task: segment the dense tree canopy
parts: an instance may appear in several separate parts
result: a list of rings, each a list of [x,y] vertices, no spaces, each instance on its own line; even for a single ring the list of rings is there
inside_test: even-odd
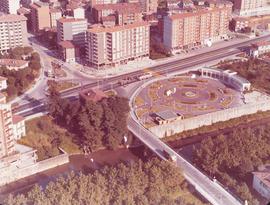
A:
[[[97,102],[89,100],[85,101],[81,99],[76,101],[70,101],[66,99],[62,99],[57,91],[52,87],[50,91],[49,104],[49,111],[52,117],[54,117],[57,123],[63,125],[71,131],[76,134],[76,141],[83,146],[86,146],[94,150],[103,146],[110,148],[117,148],[122,142],[123,138],[127,133],[127,117],[129,110],[128,100],[124,98],[115,96],[111,97],[105,98]]]
[[[194,149],[194,160],[196,164],[213,177],[214,176],[218,177],[224,184],[234,189],[244,201],[246,199],[254,204],[258,203],[253,198],[246,183],[247,179],[252,179],[252,173],[258,166],[270,161],[270,129],[267,125],[254,128],[250,128],[238,130],[235,130],[226,137],[222,135],[215,138],[214,139],[210,137],[202,141],[199,148]]]
[[[220,62],[219,68],[224,69],[228,69],[236,71],[243,77],[249,80],[252,84],[252,86],[257,87],[255,88],[261,89],[267,92],[268,93],[270,93],[270,86],[269,82],[270,76],[270,67],[269,63],[267,63],[259,59],[255,58],[250,58],[246,61],[243,61],[237,60],[226,62]]]
[[[14,70],[10,70],[4,67],[1,67],[0,72],[0,76],[2,76],[8,78],[7,83],[8,81],[8,86],[7,91],[8,97],[12,97],[14,96],[21,95],[27,89],[28,89],[38,75],[41,67],[39,54],[32,51],[34,50],[30,47],[19,47],[12,49],[9,53],[2,56],[0,56],[0,58],[2,58],[21,59],[25,55],[28,61],[29,59],[29,66],[23,69],[17,70],[19,71]]]
[[[37,186],[25,195],[19,195],[15,197],[10,196],[7,200],[5,204],[12,205],[30,204],[41,205],[52,205],[56,204],[61,205],[88,205],[92,204],[99,205],[99,204],[106,205],[119,205],[123,204],[130,205],[158,205],[156,204],[163,205],[175,204],[184,205],[201,204],[198,199],[195,203],[186,202],[187,199],[182,197],[187,195],[187,188],[180,170],[176,167],[167,162],[154,159],[146,163],[142,163],[142,161],[126,165],[122,164],[119,164],[114,167],[106,167],[99,171],[87,175],[81,174],[77,175],[73,173],[65,177],[61,177],[55,182],[50,182],[44,190]]]

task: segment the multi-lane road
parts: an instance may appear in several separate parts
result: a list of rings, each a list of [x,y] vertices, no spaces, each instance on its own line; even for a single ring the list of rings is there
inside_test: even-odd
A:
[[[182,59],[170,60],[160,63],[160,64],[147,69],[148,71],[151,70],[161,75],[172,73],[182,69],[189,68],[207,63],[216,60],[230,56],[242,52],[238,48],[246,46],[252,43],[257,41],[269,39],[270,35],[269,35],[254,39],[243,42],[221,48],[200,54],[192,56]],[[124,79],[130,78],[134,78],[143,74],[145,70],[139,70],[133,72],[113,77],[102,79],[97,80],[93,82],[83,85],[83,87],[72,88],[61,93],[63,97],[67,97],[73,95],[77,95],[81,89],[87,89],[95,87],[100,85],[104,90],[109,88],[118,86],[118,82]],[[20,105],[13,109],[14,113],[19,113],[25,116],[30,115],[38,111],[44,110],[44,103],[46,103],[46,98],[41,98],[43,99],[34,100],[28,103]],[[32,111],[29,109],[34,109]]]
[[[132,111],[130,119],[129,117],[128,126],[129,130],[135,134],[139,139],[159,156],[165,160],[163,150],[172,155],[176,156],[176,160],[175,164],[181,168],[188,181],[193,184],[198,191],[210,202],[215,205],[239,205],[242,203],[239,201],[214,181],[213,181],[203,174],[187,161],[172,149],[160,140],[149,131],[140,125]],[[169,60],[160,64],[147,69],[152,71],[160,75],[166,75],[181,70],[204,64],[216,60],[240,53],[241,52],[238,48],[246,46],[254,42],[270,38],[270,35],[264,37],[248,40],[248,41],[232,45],[193,56],[183,59]],[[133,72],[113,77],[99,80],[84,85],[83,88],[80,87],[67,90],[61,93],[62,97],[76,96],[81,89],[87,89],[99,86],[104,90],[106,90],[120,86],[119,81],[129,78],[134,80],[138,76],[142,75],[145,71],[143,70]],[[36,113],[43,112],[46,110],[46,98],[38,100],[18,106],[13,109],[13,112],[26,116],[32,115]]]

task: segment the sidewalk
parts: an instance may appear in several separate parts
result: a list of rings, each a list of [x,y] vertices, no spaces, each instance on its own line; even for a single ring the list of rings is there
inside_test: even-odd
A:
[[[90,78],[104,78],[121,75],[139,70],[145,69],[168,62],[186,58],[207,52],[217,49],[223,48],[223,47],[232,45],[250,40],[250,38],[235,38],[229,41],[221,41],[216,43],[211,47],[206,47],[195,50],[190,51],[189,53],[183,54],[179,54],[171,57],[155,60],[148,59],[144,60],[136,60],[125,65],[122,65],[117,67],[100,70],[99,70],[78,64],[75,65],[77,66],[73,66],[74,71],[75,71],[79,72],[85,76],[87,76]]]

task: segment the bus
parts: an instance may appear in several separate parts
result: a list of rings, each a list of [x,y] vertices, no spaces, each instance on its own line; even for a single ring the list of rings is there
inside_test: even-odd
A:
[[[144,74],[137,77],[139,81],[140,80],[145,80],[150,78],[154,75],[150,72],[148,72]]]

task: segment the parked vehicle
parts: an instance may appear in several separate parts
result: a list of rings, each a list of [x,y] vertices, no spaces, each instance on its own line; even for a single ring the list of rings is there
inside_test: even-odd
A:
[[[176,162],[177,158],[175,155],[169,153],[165,150],[163,150],[163,155],[168,161],[172,162]]]

